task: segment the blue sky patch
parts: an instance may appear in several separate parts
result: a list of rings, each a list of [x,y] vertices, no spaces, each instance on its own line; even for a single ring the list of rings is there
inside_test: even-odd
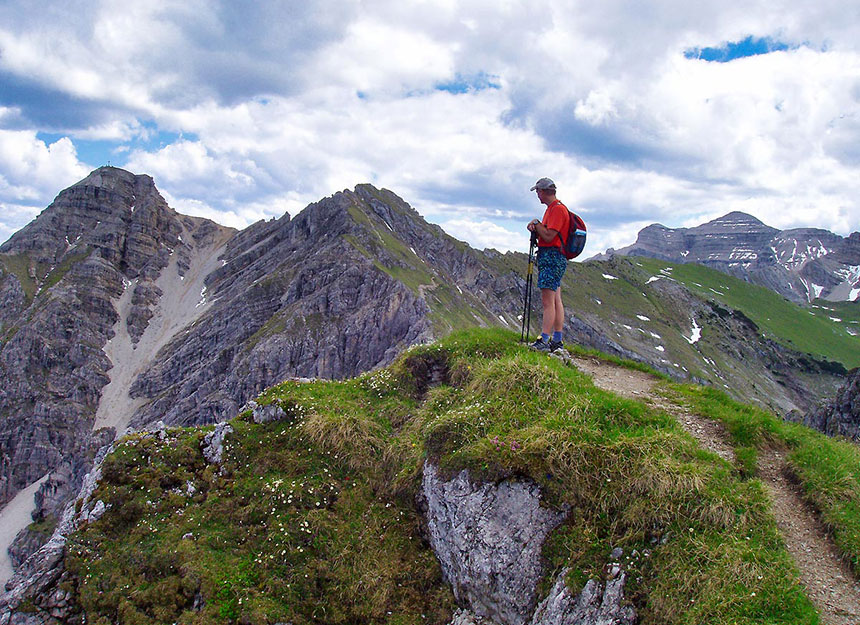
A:
[[[699,59],[711,62],[725,63],[736,59],[766,54],[777,51],[783,51],[798,48],[769,37],[758,38],[751,35],[740,41],[736,42],[727,42],[718,47],[692,48],[684,51],[684,56],[689,59]]]
[[[116,148],[122,144],[117,142],[104,140],[83,140],[69,137],[75,148],[79,160],[94,168],[108,164],[119,166],[123,165],[125,155],[115,154]],[[68,135],[59,133],[39,132],[35,136],[47,145],[52,144]]]
[[[138,150],[154,152],[180,140],[195,141],[199,140],[196,135],[163,131],[159,131],[153,123],[145,123],[142,127],[146,130],[126,141],[110,140],[91,140],[69,137],[75,146],[78,159],[93,168],[105,165],[111,165],[121,167],[126,164],[128,154],[133,151]],[[36,136],[47,145],[51,144],[68,135],[62,133],[38,132]]]
[[[436,90],[449,92],[455,94],[462,94],[489,89],[500,89],[501,87],[496,76],[492,76],[484,72],[480,72],[473,75],[465,76],[458,73],[452,80],[434,85]]]

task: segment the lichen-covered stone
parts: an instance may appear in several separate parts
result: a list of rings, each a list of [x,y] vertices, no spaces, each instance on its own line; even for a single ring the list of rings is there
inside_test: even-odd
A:
[[[202,444],[202,452],[205,458],[209,463],[216,464],[221,463],[223,455],[224,440],[229,434],[233,432],[233,428],[225,422],[223,422],[216,425],[213,431],[205,435]]]

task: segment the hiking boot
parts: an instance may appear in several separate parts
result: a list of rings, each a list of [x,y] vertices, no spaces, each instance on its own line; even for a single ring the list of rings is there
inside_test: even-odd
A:
[[[550,343],[543,340],[540,336],[534,343],[530,344],[529,348],[539,351],[547,352],[551,351]]]
[[[549,342],[549,351],[553,352],[557,350],[562,349],[564,348],[564,344],[563,341],[559,341],[551,340]]]

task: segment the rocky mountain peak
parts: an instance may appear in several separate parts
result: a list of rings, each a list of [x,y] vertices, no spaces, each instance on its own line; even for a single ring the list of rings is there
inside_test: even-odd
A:
[[[723,216],[715,219],[699,227],[704,228],[708,226],[717,226],[742,227],[749,230],[763,230],[770,231],[777,230],[766,225],[761,221],[750,214],[739,211],[733,211]]]
[[[699,226],[673,229],[659,224],[653,224],[641,230],[634,244],[619,250],[608,250],[606,256],[618,255],[647,256],[680,263],[699,263],[769,288],[793,301],[810,302],[817,298],[854,301],[860,293],[860,235],[854,239],[842,237],[820,228],[800,228],[782,231],[765,224],[755,217],[743,212],[735,211]]]
[[[90,187],[102,189],[108,191],[115,191],[123,195],[127,195],[131,192],[144,191],[141,195],[145,194],[146,189],[153,190],[155,186],[153,178],[146,174],[135,174],[117,167],[104,166],[93,170],[90,174],[70,188],[83,187]]]
[[[113,167],[102,167],[92,172],[84,179],[60,193],[51,205],[30,223],[10,238],[0,249],[1,254],[27,254],[30,262],[36,264],[55,265],[70,255],[86,255],[91,249],[108,262],[119,264],[122,271],[128,278],[134,278],[141,273],[157,273],[166,263],[165,255],[176,247],[182,229],[176,213],[166,203],[155,187],[153,180],[149,175],[138,175]]]
[[[130,402],[124,380],[138,367],[145,368],[159,346],[192,317],[206,310],[200,299],[204,272],[213,269],[222,243],[236,231],[206,220],[179,215],[166,204],[149,175],[136,175],[118,168],[102,167],[62,192],[39,216],[0,247],[0,375],[4,383],[0,395],[0,449],[4,460],[0,467],[0,504],[37,479],[45,479],[36,498],[41,502],[33,519],[55,516],[88,467],[94,449],[124,427],[125,405]]]
[[[779,231],[775,228],[770,227],[751,215],[739,211],[735,211],[696,227],[684,229],[692,241],[701,244],[701,239],[722,239],[731,244],[739,242],[747,245],[769,240]],[[710,244],[706,246],[712,251],[717,248]]]

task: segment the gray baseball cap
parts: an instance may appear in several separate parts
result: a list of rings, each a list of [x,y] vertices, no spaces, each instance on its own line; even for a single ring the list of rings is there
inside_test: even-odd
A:
[[[547,190],[547,189],[556,190],[556,185],[551,179],[547,178],[540,178],[530,190],[531,191],[535,191],[536,189]]]

